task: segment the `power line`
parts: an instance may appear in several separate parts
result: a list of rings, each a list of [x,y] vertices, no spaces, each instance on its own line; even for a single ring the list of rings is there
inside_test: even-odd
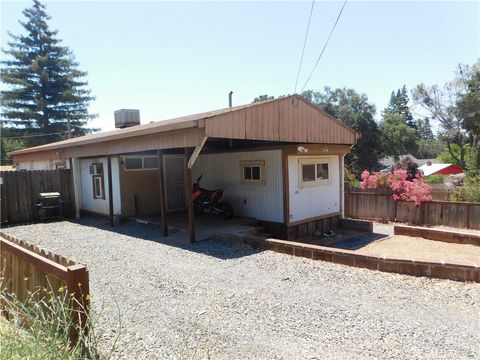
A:
[[[345,0],[340,11],[332,28],[330,33],[316,62],[315,65],[302,88],[301,93],[304,90],[307,84],[314,72],[326,48],[332,35],[341,16],[347,2],[347,0]]]
[[[66,134],[64,133],[48,133],[46,134],[38,134],[32,135],[14,136],[2,136],[3,139],[9,139],[24,138],[39,137],[43,136],[58,135]]]
[[[309,18],[306,31],[302,52],[296,79],[294,91],[294,94],[296,94],[296,91],[298,83],[300,73],[303,61],[305,49],[311,21],[315,0],[313,0],[312,3],[310,11]]]

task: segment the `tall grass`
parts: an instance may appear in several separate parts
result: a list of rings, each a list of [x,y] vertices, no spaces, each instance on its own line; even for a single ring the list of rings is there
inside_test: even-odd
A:
[[[14,296],[0,289],[0,299],[1,311],[4,318],[0,324],[0,359],[105,359],[109,357],[100,353],[98,340],[100,336],[96,333],[95,324],[89,309],[79,302],[65,289],[61,288],[55,292],[51,287],[47,289],[41,288],[30,294],[23,303]],[[74,344],[70,342],[70,331],[78,333],[78,340]]]

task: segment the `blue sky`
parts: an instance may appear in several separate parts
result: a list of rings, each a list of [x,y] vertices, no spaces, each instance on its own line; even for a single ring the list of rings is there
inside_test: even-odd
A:
[[[91,111],[100,115],[91,125],[107,130],[113,128],[113,111],[120,108],[139,108],[143,123],[225,107],[228,103],[228,92],[232,89],[234,105],[249,103],[259,94],[279,95],[293,93],[311,2],[225,2],[95,1],[47,1],[47,11],[52,17],[49,25],[59,31],[59,37],[73,50],[82,70],[88,71],[88,81],[96,100],[91,106]],[[480,2],[349,1],[318,67],[306,88],[321,89],[325,86],[336,87],[350,87],[367,94],[379,113],[388,103],[391,91],[405,84],[409,90],[419,83],[440,84],[452,79],[458,63],[473,64],[480,55]],[[316,1],[300,79],[301,88],[313,66],[343,3]],[[17,21],[23,18],[21,11],[32,3],[23,1],[1,1],[1,45],[4,49],[8,40],[7,31],[17,34],[23,30]]]

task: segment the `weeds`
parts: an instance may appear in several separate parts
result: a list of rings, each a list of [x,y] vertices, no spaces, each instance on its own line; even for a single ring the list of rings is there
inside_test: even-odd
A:
[[[24,302],[19,301],[16,297],[2,290],[0,292],[0,303],[2,307],[2,314],[6,320],[1,319],[0,326],[0,358],[5,359],[78,359],[105,359],[109,357],[100,353],[98,340],[101,338],[101,334],[97,334],[94,321],[89,309],[80,304],[64,287],[55,292],[50,285],[49,289],[40,288],[29,295]],[[75,345],[70,343],[70,334],[73,330],[79,336]]]

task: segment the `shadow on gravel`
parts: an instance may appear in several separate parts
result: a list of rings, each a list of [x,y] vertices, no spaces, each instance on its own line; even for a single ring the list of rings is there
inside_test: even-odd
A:
[[[129,221],[118,226],[113,226],[103,217],[85,216],[78,220],[70,220],[70,222],[84,226],[86,226],[121,235],[158,243],[213,257],[224,260],[239,258],[252,255],[260,251],[247,248],[240,248],[217,241],[210,238],[205,239],[192,244],[188,241],[188,234],[184,231],[176,229],[171,229],[168,237],[164,237],[160,226],[148,224],[140,224],[133,221]]]
[[[329,245],[329,247],[348,250],[357,250],[371,243],[388,237],[389,235],[382,234],[378,233],[370,233],[368,234],[360,235],[360,236],[336,243]]]

